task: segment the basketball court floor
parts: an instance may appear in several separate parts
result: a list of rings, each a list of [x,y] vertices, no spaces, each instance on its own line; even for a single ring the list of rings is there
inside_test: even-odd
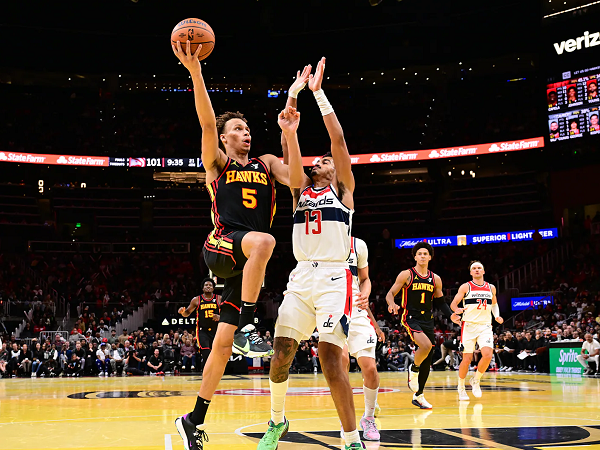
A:
[[[483,398],[459,403],[455,389],[456,372],[433,372],[425,396],[435,408],[429,412],[411,406],[411,397],[406,384],[406,373],[381,373],[379,401],[382,411],[377,420],[381,431],[381,442],[366,442],[367,449],[566,449],[575,448],[600,449],[600,379],[562,378],[524,374],[487,374],[482,382]],[[184,449],[173,423],[176,417],[192,409],[201,378],[196,376],[164,377],[25,379],[0,379],[0,449],[83,449],[161,450]],[[255,449],[269,418],[268,377],[260,375],[226,376],[213,400],[207,421],[210,440],[204,448],[235,450]],[[286,415],[291,421],[290,431],[279,446],[279,450],[343,449],[339,434],[340,426],[323,375],[291,375]],[[360,374],[351,374],[358,418],[364,407]]]

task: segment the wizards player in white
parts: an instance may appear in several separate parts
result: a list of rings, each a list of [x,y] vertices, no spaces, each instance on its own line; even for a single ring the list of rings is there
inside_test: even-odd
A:
[[[479,261],[473,261],[470,266],[470,273],[472,277],[472,281],[462,284],[451,304],[451,308],[454,312],[453,319],[462,313],[461,341],[464,347],[463,358],[458,371],[458,386],[459,400],[469,400],[465,387],[465,379],[468,373],[476,342],[479,346],[481,357],[475,375],[470,381],[473,394],[477,399],[482,396],[480,381],[487,369],[493,356],[493,346],[492,313],[499,324],[503,324],[503,319],[500,314],[496,296],[496,288],[484,280],[484,265]],[[462,300],[464,308],[458,306]]]
[[[294,215],[293,238],[293,253],[299,263],[290,275],[275,328],[274,349],[270,367],[271,417],[268,429],[258,445],[257,450],[275,450],[281,437],[287,433],[290,425],[284,413],[289,371],[300,341],[308,339],[316,327],[319,333],[319,356],[322,368],[343,428],[346,450],[365,448],[357,431],[353,394],[342,355],[347,339],[353,297],[356,293],[347,261],[350,253],[350,232],[354,204],[353,195],[355,183],[351,168],[351,162],[341,126],[321,87],[326,59],[322,58],[312,76],[308,67],[290,89],[290,94],[297,93],[307,81],[316,99],[331,140],[331,154],[316,159],[310,177],[306,176],[300,189],[293,189]]]
[[[369,277],[368,258],[368,247],[362,239],[351,237],[351,251],[348,262],[358,294],[355,298],[353,305],[347,346],[344,350],[344,360],[346,367],[349,367],[349,354],[356,358],[361,369],[363,380],[363,387],[365,406],[365,411],[360,421],[360,425],[363,431],[363,439],[377,441],[381,438],[374,419],[376,414],[379,385],[379,378],[375,354],[377,340],[383,341],[385,337],[372,314],[369,307],[369,298],[371,290],[371,282]]]

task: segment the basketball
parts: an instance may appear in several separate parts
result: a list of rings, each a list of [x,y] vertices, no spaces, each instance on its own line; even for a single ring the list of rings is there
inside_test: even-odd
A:
[[[199,60],[203,60],[209,56],[213,50],[215,43],[215,36],[213,30],[207,23],[200,19],[194,18],[188,18],[178,23],[174,28],[171,35],[171,41],[174,45],[180,40],[183,50],[185,51],[185,44],[189,39],[191,46],[191,52],[194,53],[197,49],[199,44],[202,44],[202,48],[199,56]]]

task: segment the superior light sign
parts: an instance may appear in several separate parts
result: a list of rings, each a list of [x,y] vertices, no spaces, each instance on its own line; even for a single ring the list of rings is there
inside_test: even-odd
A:
[[[467,235],[463,235],[440,237],[418,238],[406,239],[395,239],[395,246],[398,248],[411,248],[419,242],[428,242],[432,247],[451,246],[457,246],[487,243],[494,243],[514,241],[531,241],[536,230],[526,230],[524,231],[508,232],[485,234]],[[558,232],[557,228],[537,230],[543,239],[554,239],[558,237]]]

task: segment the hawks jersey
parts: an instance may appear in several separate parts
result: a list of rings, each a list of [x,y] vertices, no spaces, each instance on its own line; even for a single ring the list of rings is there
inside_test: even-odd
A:
[[[348,259],[349,268],[352,274],[354,283],[357,290],[360,289],[360,281],[358,277],[358,269],[362,269],[368,266],[368,248],[366,244],[363,240],[353,237],[351,237],[351,242],[350,255]],[[355,318],[358,314],[368,316],[367,311],[358,309],[354,304],[351,317]]]
[[[353,210],[346,207],[339,199],[332,184],[323,188],[307,187],[301,194],[294,214],[293,237],[293,252],[297,261],[346,262],[350,254],[350,235]]]
[[[403,309],[402,316],[403,323],[408,316],[413,319],[427,321],[433,320],[432,307],[433,309],[433,300],[435,289],[435,274],[429,270],[426,276],[422,277],[413,267],[410,270],[411,277],[409,283],[402,290],[402,300],[401,305]]]
[[[199,302],[196,311],[196,330],[203,329],[211,332],[216,330],[218,323],[213,320],[214,314],[219,314],[220,308],[217,300],[217,296],[213,294],[211,298],[207,299],[203,295],[199,296]]]
[[[220,236],[224,230],[230,230],[269,232],[275,212],[275,188],[268,169],[264,162],[257,158],[251,158],[244,167],[229,157],[225,166],[218,178],[207,186],[212,203],[211,214],[216,237]]]
[[[486,282],[481,286],[478,285],[471,281],[467,283],[470,291],[463,297],[463,305],[464,311],[462,317],[463,322],[482,324],[491,324],[492,320],[491,312],[493,295],[490,284]]]

